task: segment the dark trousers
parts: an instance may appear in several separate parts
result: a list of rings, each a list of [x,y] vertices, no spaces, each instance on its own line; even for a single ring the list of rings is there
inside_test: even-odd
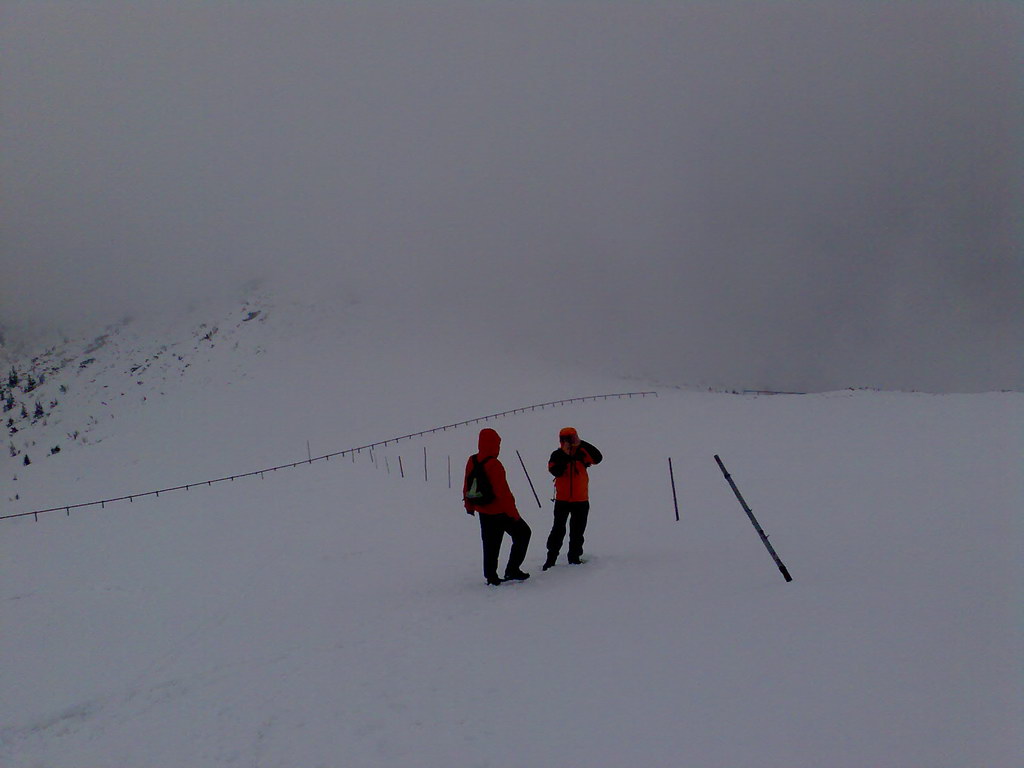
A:
[[[529,526],[522,518],[515,520],[504,514],[486,514],[478,513],[480,524],[483,549],[483,569],[485,578],[496,578],[499,553],[504,534],[509,533],[512,543],[505,572],[519,570],[525,558],[532,532]]]
[[[554,508],[554,522],[547,541],[548,560],[556,558],[560,551],[566,534],[566,526],[568,521],[569,535],[568,559],[573,560],[579,559],[583,554],[584,535],[587,524],[590,505],[588,501],[577,502],[555,501]]]

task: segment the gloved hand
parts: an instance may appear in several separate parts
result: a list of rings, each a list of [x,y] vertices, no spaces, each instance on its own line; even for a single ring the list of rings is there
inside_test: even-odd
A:
[[[549,466],[549,472],[555,477],[560,477],[565,471],[572,459],[570,456],[562,452],[553,459],[552,460]]]

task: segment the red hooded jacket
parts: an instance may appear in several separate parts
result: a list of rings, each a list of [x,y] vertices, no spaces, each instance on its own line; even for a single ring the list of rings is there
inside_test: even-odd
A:
[[[491,457],[483,466],[495,494],[495,500],[485,506],[478,506],[468,502],[464,503],[467,511],[490,515],[505,514],[514,519],[520,518],[514,497],[507,483],[505,468],[497,458],[500,450],[501,438],[495,430],[488,428],[480,430],[478,445],[479,450],[475,457],[479,462]],[[470,456],[467,461],[463,487],[463,495],[467,492],[469,475],[472,469],[474,456]]]

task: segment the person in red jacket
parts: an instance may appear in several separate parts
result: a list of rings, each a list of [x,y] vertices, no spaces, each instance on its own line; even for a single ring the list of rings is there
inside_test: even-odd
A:
[[[554,478],[555,491],[554,522],[547,541],[547,556],[543,567],[545,571],[555,564],[565,538],[567,521],[569,528],[569,545],[567,555],[569,564],[582,564],[584,537],[589,511],[588,468],[601,462],[604,457],[594,445],[581,440],[575,428],[566,426],[559,433],[560,448],[551,454],[547,468]]]
[[[463,486],[464,507],[469,514],[478,513],[481,530],[483,553],[483,571],[488,585],[499,585],[505,581],[520,581],[529,578],[529,574],[522,571],[521,566],[525,559],[532,531],[519,514],[514,497],[507,483],[505,468],[497,458],[500,450],[501,438],[495,430],[486,427],[479,432],[478,453],[468,458]],[[487,504],[479,504],[465,498],[470,484],[470,475],[477,462],[481,464],[494,494],[494,499]],[[512,544],[503,579],[498,577],[497,569],[500,549],[505,532],[511,536]]]

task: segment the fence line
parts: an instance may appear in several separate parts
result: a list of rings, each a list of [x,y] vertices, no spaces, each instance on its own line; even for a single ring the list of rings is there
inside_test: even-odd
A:
[[[263,477],[268,473],[323,461],[328,461],[332,458],[349,455],[354,459],[357,454],[396,443],[491,420],[552,407],[559,407],[571,404],[603,400],[653,396],[657,398],[657,391],[645,391],[597,395],[569,398],[527,406],[479,417],[343,450],[263,469],[187,484],[82,503],[63,505],[21,513],[0,516],[0,520],[4,520],[32,516],[37,520],[39,515],[64,510],[69,517],[71,510],[97,506],[103,509],[109,504],[126,501],[133,504],[134,500],[183,490],[187,491],[196,488],[258,476]]]

